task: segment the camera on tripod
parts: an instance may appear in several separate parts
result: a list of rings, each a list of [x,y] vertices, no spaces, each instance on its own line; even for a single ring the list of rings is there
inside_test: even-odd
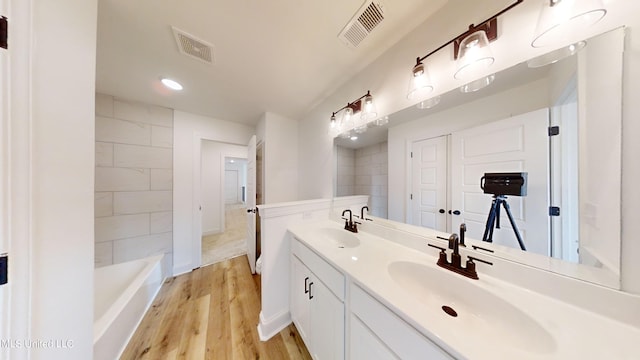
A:
[[[527,172],[511,172],[509,173],[486,173],[481,178],[480,185],[485,194],[520,196],[527,196]]]
[[[486,242],[493,242],[493,237],[494,229],[500,229],[500,206],[502,206],[506,212],[516,238],[521,249],[526,251],[526,247],[511,212],[507,199],[507,195],[514,196],[527,196],[527,172],[513,172],[511,173],[486,173],[481,178],[480,185],[485,194],[493,194],[493,199],[487,220],[482,240]]]

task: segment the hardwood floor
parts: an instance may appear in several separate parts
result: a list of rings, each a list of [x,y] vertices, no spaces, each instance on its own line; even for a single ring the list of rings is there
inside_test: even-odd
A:
[[[260,275],[251,275],[246,257],[241,256],[229,260],[197,269],[189,273],[166,280],[154,302],[130,341],[121,358],[125,360],[136,359],[243,359],[311,359],[309,354],[296,329],[292,324],[267,342],[261,342],[258,337],[257,329],[260,307]]]

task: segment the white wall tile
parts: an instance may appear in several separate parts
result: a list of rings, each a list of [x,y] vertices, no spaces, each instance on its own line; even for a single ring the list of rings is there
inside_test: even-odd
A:
[[[94,263],[95,267],[100,267],[109,265],[113,264],[113,244],[110,240],[109,242],[97,243],[94,248]]]
[[[95,129],[96,141],[119,143],[126,144],[147,145],[151,145],[151,129],[150,125],[98,116],[96,119]]]
[[[109,167],[113,166],[113,144],[104,142],[96,142],[95,149],[95,165],[99,167]]]
[[[150,227],[149,218],[149,214],[138,214],[134,215],[126,215],[95,218],[95,241],[98,242],[134,237],[149,234]]]
[[[94,213],[94,217],[100,217],[109,216],[113,215],[113,193],[109,192],[95,192]]]
[[[114,100],[112,96],[96,93],[96,102],[95,100],[96,113],[94,113],[98,116],[109,117],[113,117]]]
[[[172,169],[151,169],[151,190],[172,190],[173,186],[173,173]]]
[[[171,211],[172,209],[172,191],[144,191],[142,192],[118,192],[114,193],[114,214],[134,214],[154,212]]]
[[[166,212],[150,213],[150,233],[153,234],[171,232],[172,228],[173,212],[169,211],[170,212]]]
[[[169,233],[157,234],[113,241],[113,255],[114,263],[118,263],[136,259],[138,259],[161,253],[170,253],[172,250],[172,234],[170,231]]]
[[[142,104],[138,103],[115,99],[114,104],[114,117],[120,119],[167,127],[173,127],[173,110],[168,108]]]
[[[124,168],[98,167],[94,170],[96,175],[95,182],[95,191],[137,191],[150,190],[150,169],[132,168]]]
[[[173,147],[173,128],[164,127],[156,126],[152,126],[152,140],[151,145],[158,147]]]
[[[128,145],[114,144],[114,166],[119,167],[147,168],[168,169],[172,169],[173,156],[171,148],[157,148],[145,146]]]

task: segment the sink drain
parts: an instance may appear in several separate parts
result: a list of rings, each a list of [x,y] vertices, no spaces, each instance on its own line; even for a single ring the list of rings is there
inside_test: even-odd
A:
[[[449,315],[453,317],[457,317],[458,315],[456,311],[452,308],[448,306],[444,305],[443,307],[442,305],[442,310]]]

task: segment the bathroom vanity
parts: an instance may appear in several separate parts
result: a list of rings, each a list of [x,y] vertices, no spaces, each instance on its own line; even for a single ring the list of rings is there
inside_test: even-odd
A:
[[[547,272],[466,248],[460,247],[463,265],[469,255],[488,261],[493,265],[476,262],[478,281],[437,266],[439,251],[427,245],[446,247],[447,242],[434,237],[414,234],[367,222],[355,234],[344,229],[344,224],[335,219],[301,223],[289,227],[291,280],[290,293],[290,309],[291,317],[314,359],[637,359],[640,336],[640,297]],[[564,295],[553,296],[556,290]]]

